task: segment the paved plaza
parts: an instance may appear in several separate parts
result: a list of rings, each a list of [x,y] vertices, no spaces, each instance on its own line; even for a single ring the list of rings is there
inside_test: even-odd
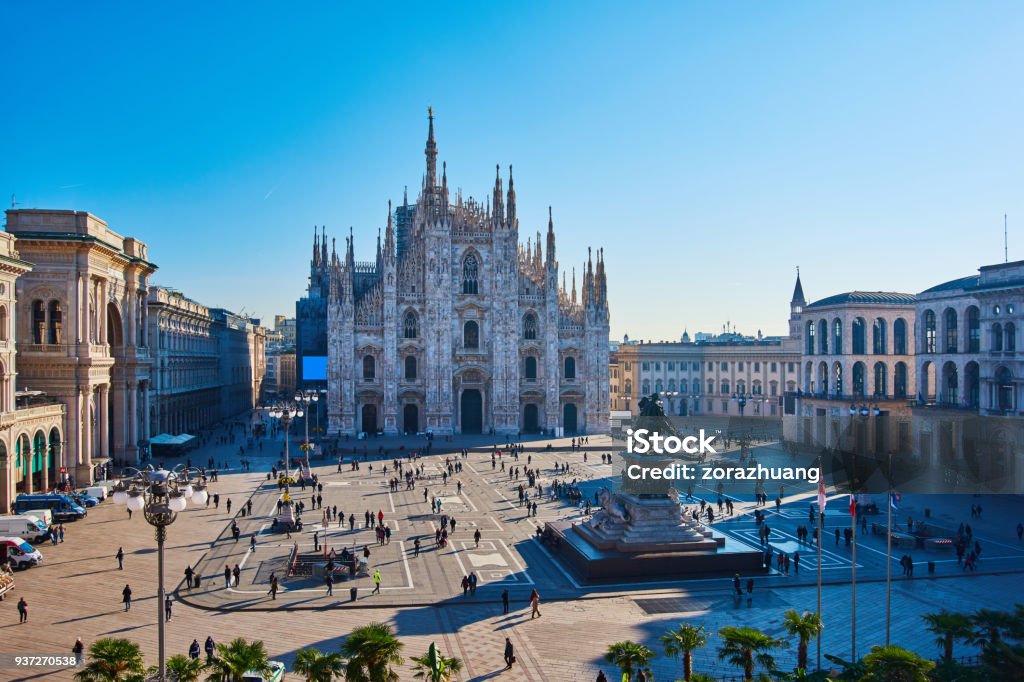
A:
[[[608,437],[592,437],[586,453],[570,451],[568,440],[530,442],[521,458],[492,466],[490,439],[435,443],[434,453],[416,461],[426,472],[413,490],[388,491],[400,440],[370,441],[358,472],[323,460],[313,463],[323,485],[324,506],[337,507],[345,522],[321,526],[321,510],[305,510],[303,531],[289,535],[269,531],[278,491],[266,476],[280,454],[281,442],[265,441],[262,452],[246,453],[253,470],[246,474],[237,467],[239,445],[212,445],[190,454],[193,462],[228,461],[229,467],[210,488],[221,501],[181,513],[169,529],[166,560],[167,586],[174,599],[173,617],[167,628],[168,655],[186,652],[192,640],[263,639],[273,658],[290,664],[299,648],[312,646],[335,651],[350,629],[376,620],[393,624],[407,655],[420,655],[431,642],[465,662],[463,679],[594,680],[607,644],[624,639],[640,640],[660,653],[659,636],[685,619],[715,631],[724,625],[749,624],[781,637],[784,610],[816,609],[816,551],[797,541],[796,528],[807,521],[813,486],[787,488],[784,506],[767,510],[775,550],[801,554],[799,572],[757,574],[752,599],[734,600],[729,576],[683,581],[584,586],[558,564],[534,535],[546,520],[583,517],[580,508],[544,496],[533,519],[517,501],[517,480],[508,478],[510,466],[541,468],[541,484],[577,478],[590,498],[612,471],[599,455],[614,450]],[[91,510],[87,519],[69,524],[64,544],[40,546],[45,564],[17,575],[17,588],[0,606],[0,653],[66,653],[79,636],[87,644],[103,636],[127,637],[141,644],[148,664],[156,664],[156,550],[153,530],[138,513],[129,519],[125,508],[106,502]],[[984,549],[976,574],[964,574],[952,553],[929,555],[916,549],[914,579],[904,579],[897,559],[909,550],[893,550],[892,640],[933,658],[939,652],[918,617],[940,609],[1006,608],[1019,599],[1024,550],[1014,530],[1024,511],[1021,498],[904,496],[897,521],[922,518],[927,507],[932,522],[953,527],[968,519]],[[832,530],[850,526],[846,495],[830,499],[822,554],[824,651],[849,659],[851,651],[851,547],[833,541]],[[857,653],[885,640],[885,539],[866,534],[857,545]],[[313,553],[315,531],[327,549],[370,549],[369,568],[381,571],[381,591],[375,595],[369,575],[337,583],[332,597],[315,578],[284,578],[291,549]],[[760,543],[752,517],[753,495],[736,494],[736,514],[715,524],[717,528],[757,549]],[[458,521],[448,548],[437,549],[433,541],[439,518],[424,500],[424,489],[443,500],[443,511]],[[717,662],[715,639],[695,656],[695,669],[729,680],[739,672]],[[38,670],[28,672],[0,671],[0,679],[71,680],[71,670]],[[364,523],[365,512],[381,513],[392,532],[390,543],[380,546]],[[777,445],[758,446],[757,459],[767,465],[792,461]],[[676,662],[661,656],[654,667],[657,679],[676,679]],[[507,672],[501,659],[505,636],[516,646],[518,665]],[[476,595],[463,596],[461,578],[472,571],[481,579]],[[532,588],[542,594],[541,618],[531,620],[527,601]],[[457,458],[465,470],[443,482],[444,458]],[[183,578],[187,565],[203,576],[199,588],[187,589]],[[14,603],[23,596],[29,604],[29,622],[20,626]],[[795,667],[796,645],[777,655],[783,669]],[[225,587],[224,568],[240,567],[239,585]],[[124,612],[120,594],[127,583],[135,593],[131,611]],[[283,579],[276,600],[267,595],[271,571]],[[503,616],[500,595],[507,587],[512,596],[512,613]],[[983,504],[983,520],[969,520],[970,504]],[[115,554],[120,546],[126,554],[123,570],[118,570]],[[233,517],[242,531],[236,543],[229,532]],[[310,492],[295,488],[295,497],[309,505]],[[465,459],[444,449],[471,447]],[[715,497],[712,490],[695,489],[694,496]],[[559,464],[569,464],[570,474],[554,474]],[[408,439],[405,450],[421,446],[422,440]],[[414,557],[414,539],[421,538],[422,552]],[[236,515],[251,500],[252,515]],[[927,560],[935,561],[935,574],[927,573]],[[382,446],[391,456],[374,456]]]

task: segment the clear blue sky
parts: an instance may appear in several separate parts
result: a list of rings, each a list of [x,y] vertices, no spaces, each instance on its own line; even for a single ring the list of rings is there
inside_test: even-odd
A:
[[[748,332],[783,333],[797,264],[809,299],[856,288],[915,292],[1002,259],[1002,215],[1010,215],[1010,259],[1024,258],[1023,3],[886,3],[414,3],[374,8],[336,3],[18,3],[0,5],[0,69],[5,97],[0,110],[0,191],[23,206],[88,210],[106,219],[115,230],[144,239],[160,269],[155,279],[205,303],[261,315],[291,314],[304,289],[314,223],[339,236],[354,225],[358,258],[371,259],[388,202],[421,182],[427,104],[435,108],[440,157],[448,162],[449,182],[480,198],[491,189],[495,163],[514,163],[522,239],[546,226],[547,206],[553,204],[562,268],[583,262],[588,245],[606,247],[614,337],[673,339],[683,330],[719,330],[727,319]]]

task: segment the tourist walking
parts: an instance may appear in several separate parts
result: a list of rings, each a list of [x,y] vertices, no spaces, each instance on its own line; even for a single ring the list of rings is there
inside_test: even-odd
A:
[[[504,658],[506,665],[506,670],[511,669],[516,660],[514,653],[514,647],[509,637],[506,637],[504,651]]]
[[[329,571],[325,577],[326,592],[327,596],[333,596],[333,588],[334,582],[333,577]]]
[[[76,664],[81,664],[83,657],[84,648],[84,644],[81,639],[82,638],[77,638],[75,643],[72,649],[72,652],[75,656]]]
[[[276,594],[278,593],[279,585],[277,577],[272,574],[270,580],[270,588],[268,592],[272,596],[272,600],[276,600]]]
[[[169,595],[165,597],[164,605],[165,617],[165,622],[170,622],[172,615],[172,600]]]
[[[193,586],[193,581],[194,571],[189,564],[184,571],[187,587],[190,590]]]
[[[118,562],[119,570],[123,570],[124,553],[122,547],[119,548],[115,556]]]
[[[231,588],[232,584],[232,573],[230,567],[227,565],[225,565],[224,573],[225,585],[225,589]]]
[[[195,660],[199,658],[201,651],[200,645],[197,639],[194,639],[189,648],[189,655],[190,659]]]
[[[538,592],[536,589],[532,589],[530,596],[531,614],[531,619],[541,616],[539,609],[540,597]]]
[[[214,657],[215,651],[215,643],[212,636],[208,636],[205,641],[204,647],[207,657],[207,664],[212,663]]]
[[[235,587],[239,587],[240,575],[240,566],[236,563],[232,570],[233,584]]]
[[[17,605],[17,609],[19,614],[19,624],[27,621],[28,615],[28,606],[26,601],[23,596],[19,601]]]
[[[373,575],[373,579],[375,587],[371,594],[378,593],[379,595],[380,591],[381,577],[379,570],[375,568]]]
[[[506,587],[502,593],[501,597],[503,606],[503,614],[508,615],[510,611],[510,595],[509,591]]]
[[[132,591],[129,585],[126,584],[122,592],[122,598],[124,605],[124,611],[130,610],[131,606],[132,595]]]

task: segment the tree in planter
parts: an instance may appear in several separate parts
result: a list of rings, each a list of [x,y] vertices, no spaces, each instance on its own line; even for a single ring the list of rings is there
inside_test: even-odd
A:
[[[134,682],[143,678],[145,671],[145,666],[139,645],[127,639],[121,638],[101,638],[90,645],[88,652],[88,662],[83,669],[75,674],[75,679],[79,682]]]
[[[734,666],[742,668],[744,673],[744,680],[749,681],[753,680],[753,672],[755,663],[770,672],[775,669],[775,662],[771,652],[787,644],[784,640],[774,638],[755,628],[727,626],[719,630],[719,637],[723,640],[723,644],[719,647],[718,657]]]
[[[331,682],[337,677],[341,677],[345,669],[344,659],[340,653],[334,653],[326,654],[315,648],[311,647],[300,649],[296,654],[296,659],[292,670],[305,678],[306,682]]]
[[[971,617],[965,614],[951,612],[944,609],[939,612],[926,614],[922,618],[926,624],[926,629],[937,636],[935,642],[943,651],[943,658],[946,665],[950,665],[954,658],[954,643],[958,640],[966,640],[972,636]]]
[[[173,656],[166,661],[166,669],[168,677],[175,682],[198,682],[206,666],[205,662],[200,659],[192,659],[186,655],[178,654]],[[151,674],[158,672],[158,667],[151,667],[148,672]]]
[[[449,682],[462,671],[463,665],[462,660],[456,657],[449,658],[438,652],[435,644],[432,641],[425,655],[418,657],[410,657],[414,663],[415,677],[428,679],[432,682]]]
[[[802,614],[798,614],[794,609],[790,609],[784,615],[783,625],[789,634],[798,638],[798,669],[807,670],[808,662],[808,646],[810,641],[820,635],[823,629],[823,624],[819,614],[806,611]]]
[[[683,672],[683,680],[690,682],[693,676],[692,665],[692,652],[705,646],[710,635],[705,632],[704,626],[698,626],[688,623],[682,623],[676,629],[667,631],[665,635],[660,638],[666,654],[675,658],[682,658]]]
[[[346,682],[395,682],[400,678],[391,666],[401,665],[404,661],[401,655],[402,643],[394,635],[390,626],[382,623],[374,623],[354,629],[341,647],[342,655],[347,659],[345,674]]]
[[[628,675],[628,679],[632,680],[634,673],[646,667],[655,655],[653,651],[641,644],[629,641],[619,641],[608,646],[605,657],[607,662],[618,667],[624,675]]]
[[[270,673],[269,657],[263,642],[258,640],[250,642],[240,637],[226,644],[216,644],[216,654],[212,661],[206,666],[210,673],[207,678],[207,682],[242,682],[244,674],[250,671],[265,675]]]
[[[903,648],[895,645],[881,646],[876,645],[864,658],[866,673],[862,680],[866,682],[927,682],[930,678],[929,674],[935,667],[935,663]]]

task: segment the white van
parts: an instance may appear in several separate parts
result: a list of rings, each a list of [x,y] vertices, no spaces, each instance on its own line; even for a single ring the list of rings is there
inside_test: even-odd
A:
[[[48,529],[53,523],[53,515],[52,510],[43,508],[41,509],[33,509],[17,514],[19,516],[30,516],[34,517],[43,523]]]
[[[48,526],[34,515],[10,515],[8,516],[0,516],[0,536],[7,536],[20,538],[33,543],[38,543],[49,538],[48,533]]]
[[[93,486],[85,488],[85,494],[95,498],[100,501],[105,500],[108,495],[107,488],[103,486]]]
[[[11,537],[0,537],[0,563],[8,563],[14,570],[27,568],[41,564],[43,560],[42,554],[23,539]]]

